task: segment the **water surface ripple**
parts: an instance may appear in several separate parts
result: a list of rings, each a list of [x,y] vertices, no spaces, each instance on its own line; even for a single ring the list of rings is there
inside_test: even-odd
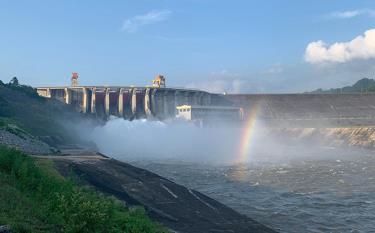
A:
[[[369,151],[342,156],[346,152],[335,150],[329,150],[332,155],[327,159],[305,159],[280,163],[255,162],[244,165],[217,165],[176,161],[177,160],[152,160],[132,161],[134,165],[145,168],[186,186],[200,191],[264,224],[282,232],[375,232],[375,158]]]

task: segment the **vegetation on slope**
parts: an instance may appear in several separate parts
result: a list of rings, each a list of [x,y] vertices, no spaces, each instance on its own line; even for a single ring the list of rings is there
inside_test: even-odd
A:
[[[67,130],[64,124],[83,122],[84,117],[86,123],[88,117],[74,111],[71,107],[63,104],[56,100],[47,99],[39,96],[34,88],[19,84],[17,79],[13,78],[9,83],[5,84],[0,81],[0,128],[6,128],[10,124],[25,131],[30,134],[41,139],[50,144],[56,143],[57,144],[70,143],[78,141],[77,134],[72,130]]]
[[[365,78],[361,79],[351,86],[347,86],[340,88],[332,88],[327,90],[319,89],[316,90],[311,92],[312,93],[323,94],[339,94],[344,93],[342,94],[349,93],[362,93],[375,92],[375,80],[373,79],[372,79]]]
[[[58,173],[53,167],[49,160],[29,157],[16,150],[0,146],[0,225],[10,225],[14,232],[131,232],[164,232],[162,228],[149,220],[144,213],[143,209],[138,209],[125,208],[122,203],[112,198],[106,197],[94,191],[87,188],[77,186],[73,181],[64,179]]]

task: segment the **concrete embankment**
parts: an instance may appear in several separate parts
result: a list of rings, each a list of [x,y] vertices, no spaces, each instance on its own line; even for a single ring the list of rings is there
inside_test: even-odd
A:
[[[199,232],[255,232],[274,232],[274,231],[218,202],[199,192],[184,187],[146,170],[138,168],[116,160],[104,157],[94,153],[81,153],[78,155],[73,155],[69,152],[70,156],[51,156],[56,165],[57,169],[63,174],[69,176],[72,172],[80,177],[82,182],[93,186],[100,191],[114,196],[123,201],[128,205],[139,205],[144,206],[149,216],[174,231],[194,233]]]

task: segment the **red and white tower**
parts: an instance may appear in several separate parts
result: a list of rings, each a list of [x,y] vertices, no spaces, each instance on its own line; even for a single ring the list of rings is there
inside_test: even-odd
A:
[[[73,87],[77,87],[78,85],[78,73],[74,72],[72,73],[71,82],[71,86]]]

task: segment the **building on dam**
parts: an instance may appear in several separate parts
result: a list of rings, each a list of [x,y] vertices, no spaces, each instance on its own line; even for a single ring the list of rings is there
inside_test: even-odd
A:
[[[182,105],[177,107],[177,113],[176,117],[184,120],[189,121],[195,122],[201,125],[207,125],[205,124],[224,122],[226,123],[231,122],[242,122],[244,118],[243,109],[239,107],[227,106],[211,106],[189,105]]]

